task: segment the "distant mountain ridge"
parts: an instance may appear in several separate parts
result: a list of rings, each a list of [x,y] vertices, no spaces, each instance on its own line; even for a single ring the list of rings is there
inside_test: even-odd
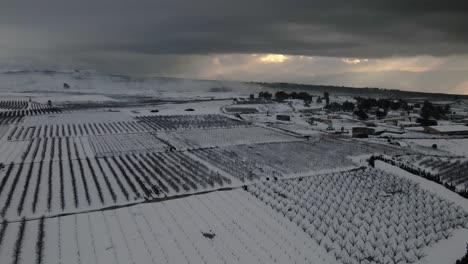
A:
[[[147,77],[138,77],[120,74],[108,74],[88,69],[62,70],[4,70],[0,71],[0,75],[7,76],[31,75],[29,81],[34,81],[35,77],[46,76],[62,76],[65,78],[58,78],[64,82],[83,81],[92,80],[97,78],[110,83],[122,83],[120,84],[133,83],[156,82],[160,85],[192,86],[203,87],[221,92],[226,91],[235,92],[236,87],[246,86],[258,89],[252,89],[252,93],[256,93],[260,90],[266,89],[290,91],[305,91],[316,94],[322,94],[327,91],[332,95],[339,95],[362,96],[392,98],[424,98],[442,100],[468,99],[468,95],[461,95],[438,93],[431,93],[371,87],[354,87],[326,85],[304,84],[280,82],[254,82],[225,80],[190,79],[171,77],[161,77],[157,76]]]

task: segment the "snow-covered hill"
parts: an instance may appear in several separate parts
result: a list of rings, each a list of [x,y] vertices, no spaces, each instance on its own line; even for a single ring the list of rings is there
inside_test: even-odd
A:
[[[199,98],[226,98],[253,93],[258,93],[259,86],[255,84],[248,84],[240,82],[226,81],[194,80],[156,77],[149,77],[141,78],[118,75],[113,75],[105,74],[90,70],[75,70],[73,71],[6,71],[0,72],[0,92],[9,92],[13,96],[26,96],[41,93],[88,94],[96,94],[116,96],[120,95],[143,96],[156,96],[160,98],[194,99]],[[64,88],[64,84],[68,84],[69,88]]]

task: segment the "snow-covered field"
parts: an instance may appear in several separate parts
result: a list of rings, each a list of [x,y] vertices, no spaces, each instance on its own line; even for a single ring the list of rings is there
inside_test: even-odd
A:
[[[432,147],[433,144],[436,144],[438,148],[456,156],[468,156],[468,138],[463,138],[465,139],[409,139],[405,141],[407,141],[414,144],[427,147]]]
[[[465,234],[468,227],[468,215],[464,208],[457,206],[437,195],[420,188],[412,181],[378,170],[357,170],[357,171],[280,181],[266,184],[258,184],[247,187],[250,192],[296,224],[331,255],[336,263],[413,263],[422,259],[429,253],[429,249],[437,248],[437,244],[451,238],[453,234],[460,233]]]
[[[296,141],[304,141],[304,138],[296,137],[259,127],[239,127],[241,128],[193,130],[161,133],[157,133],[157,137],[167,142],[172,146],[178,149],[191,149],[237,145],[242,145],[260,143],[287,142]]]
[[[25,220],[1,225],[0,263],[35,263],[38,258],[44,263],[212,263],[334,263],[330,255],[317,245],[305,232],[246,192],[237,190],[193,196],[187,198],[151,204],[143,204],[119,209],[36,220]]]
[[[437,184],[400,170],[385,163],[377,162],[378,169],[369,169],[365,158],[381,154],[443,175],[445,180],[466,187],[466,174],[460,176],[467,163],[466,139],[408,139],[410,146],[403,147],[386,138],[353,139],[346,130],[365,125],[350,114],[328,115],[318,101],[307,107],[300,99],[280,102],[233,104],[233,98],[258,93],[257,85],[232,82],[201,81],[197,82],[158,78],[134,79],[122,76],[110,76],[88,71],[68,72],[16,72],[0,73],[0,263],[24,264],[69,263],[154,263],[341,263],[345,264],[396,263],[453,263],[463,255],[468,238],[468,200]],[[276,114],[290,115],[291,121],[277,120]],[[345,133],[339,134],[327,129],[331,124],[338,132],[343,125]],[[332,101],[344,101],[352,98],[335,96]],[[416,137],[422,133],[413,132],[401,137]],[[429,148],[435,142],[440,150]],[[311,117],[318,125],[310,125]]]

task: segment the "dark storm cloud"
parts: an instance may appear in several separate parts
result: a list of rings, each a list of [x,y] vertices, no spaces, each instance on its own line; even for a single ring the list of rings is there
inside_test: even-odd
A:
[[[275,53],[340,57],[373,57],[429,55],[441,56],[468,53],[468,31],[466,27],[468,8],[465,1],[421,1],[407,0],[385,1],[316,1],[306,0],[288,1],[270,0],[206,1],[152,0],[130,1],[116,0],[44,1],[4,1],[0,5],[0,47],[4,54],[24,54],[31,53],[76,55],[104,52],[151,54],[155,55],[176,54],[268,53]]]

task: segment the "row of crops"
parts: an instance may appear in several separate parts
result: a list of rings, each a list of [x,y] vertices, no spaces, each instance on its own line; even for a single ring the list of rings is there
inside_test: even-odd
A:
[[[465,158],[454,158],[442,156],[405,155],[394,157],[379,155],[371,158],[379,160],[389,163],[402,169],[431,181],[438,183],[466,198],[468,198],[468,160]]]
[[[138,120],[144,122],[153,129],[157,131],[178,130],[184,130],[197,128],[199,129],[222,128],[226,128],[243,127],[247,125],[240,121],[232,119],[222,115],[216,114],[207,114],[205,115],[158,115],[140,116],[134,117]]]
[[[35,109],[20,110],[8,111],[4,111],[0,112],[0,117],[5,117],[30,116],[48,114],[60,113],[62,112],[59,108],[55,108],[51,107],[53,108]]]
[[[259,163],[252,161],[249,157],[241,156],[234,151],[222,148],[210,148],[208,149],[195,150],[190,152],[202,159],[214,164],[219,168],[228,173],[242,182],[245,183],[261,180],[269,177],[282,176],[279,172],[268,166],[265,166]]]
[[[119,155],[127,153],[135,153],[143,151],[163,152],[169,150],[169,146],[160,140],[154,135],[150,133],[137,133],[133,134],[119,134],[115,135],[93,136],[89,136],[89,141],[94,152],[96,156],[100,157],[107,156]]]
[[[38,264],[47,263],[93,264],[102,263],[178,263],[182,264],[195,263],[331,263],[324,252],[317,250],[315,244],[307,238],[306,234],[283,218],[277,216],[273,211],[252,197],[246,198],[244,193],[238,191],[222,192],[159,203],[147,203],[125,208],[34,220],[23,219],[18,222],[4,222],[0,224],[0,263],[34,263]]]
[[[335,258],[335,263],[411,263],[424,258],[433,244],[452,236],[453,231],[468,226],[468,214],[462,209],[421,188],[415,183],[382,171],[369,169],[289,180],[260,183],[248,187],[248,191],[301,228],[326,251]]]
[[[24,100],[6,100],[4,101],[0,101],[0,109],[19,110],[28,108],[28,101]]]
[[[3,157],[2,162],[13,162],[17,163],[47,161],[52,160],[57,161],[63,159],[73,159],[89,157],[94,157],[94,154],[88,142],[87,138],[67,137],[62,138],[38,138],[28,141],[11,141],[3,142],[0,148],[1,154]]]
[[[202,163],[181,152],[169,152],[165,153],[149,153],[98,158],[72,159],[70,155],[57,161],[53,160],[46,161],[42,159],[38,162],[28,163],[8,163],[0,178],[0,216],[10,219],[25,216],[59,213],[114,205],[175,195],[184,194],[221,188],[232,183],[231,179],[209,168]]]
[[[252,144],[261,143],[304,141],[304,138],[295,137],[271,130],[259,127],[250,127],[223,128],[217,129],[197,129],[180,131],[162,132],[157,133],[158,137],[167,142],[174,147],[181,150],[202,148]]]
[[[67,124],[52,124],[32,126],[28,126],[20,125],[12,127],[8,134],[8,140],[29,140],[34,138],[55,137],[74,137],[79,136],[102,135],[120,134],[129,133],[136,133],[148,131],[148,130],[145,126],[138,122],[132,121],[121,121],[119,122],[105,122],[89,123]]]
[[[12,116],[8,117],[0,117],[0,125],[7,125],[20,123],[20,122],[25,118],[21,116]]]
[[[243,182],[249,182],[261,179],[279,177],[300,173],[316,172],[353,166],[354,164],[348,157],[371,153],[367,146],[351,142],[323,138],[316,141],[281,142],[264,144],[244,145],[216,148],[209,148],[190,151],[195,155],[214,164]]]
[[[456,187],[456,189],[461,190],[468,190],[468,159],[459,159],[437,158],[426,158],[417,163],[417,166],[430,171],[437,176],[439,181],[445,184]]]

